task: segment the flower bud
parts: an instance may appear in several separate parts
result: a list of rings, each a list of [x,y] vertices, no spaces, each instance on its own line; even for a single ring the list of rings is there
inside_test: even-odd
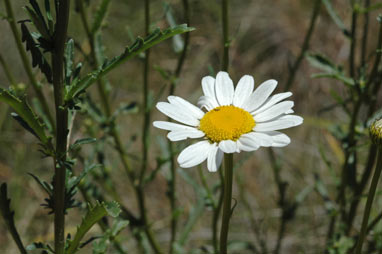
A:
[[[374,143],[374,144],[378,145],[382,145],[382,119],[380,119],[375,121],[374,121],[372,125],[370,127],[370,134],[371,138]]]

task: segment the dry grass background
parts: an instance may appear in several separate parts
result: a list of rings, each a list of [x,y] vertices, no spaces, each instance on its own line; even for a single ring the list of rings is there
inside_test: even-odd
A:
[[[253,1],[238,0],[230,2],[230,31],[232,42],[230,53],[230,74],[235,83],[244,73],[253,75],[257,84],[267,79],[273,78],[279,81],[278,92],[282,91],[288,76],[288,67],[299,53],[310,19],[313,1],[301,0],[261,0]],[[335,172],[329,172],[318,151],[321,147],[336,167],[343,160],[339,144],[326,130],[333,121],[347,123],[346,115],[339,109],[322,112],[323,108],[333,103],[330,93],[332,89],[345,96],[339,83],[327,79],[317,80],[309,77],[316,71],[304,60],[297,74],[292,89],[296,113],[305,117],[305,124],[285,132],[292,138],[292,143],[284,149],[275,149],[276,154],[284,161],[281,175],[288,183],[288,197],[292,198],[307,186],[314,184],[314,173],[319,173],[330,190],[334,190]],[[53,237],[52,216],[39,206],[45,196],[27,172],[32,172],[48,181],[53,173],[51,159],[42,159],[33,137],[22,129],[9,116],[10,110],[0,103],[0,181],[9,183],[12,206],[16,211],[16,221],[25,244],[40,240],[52,241]],[[241,154],[235,156],[235,160],[243,165],[235,171],[244,181],[246,196],[253,211],[252,215],[248,214],[239,195],[237,185],[234,189],[234,197],[239,200],[231,222],[230,239],[255,241],[255,235],[248,216],[254,216],[270,251],[274,248],[279,224],[280,212],[277,205],[277,191],[267,152],[264,148],[248,156]],[[221,38],[220,1],[200,1],[190,0],[191,12],[191,25],[197,29],[191,33],[190,49],[175,93],[194,103],[201,94],[200,79],[209,74],[209,67],[218,72],[222,53]],[[315,192],[311,192],[298,210],[295,218],[287,227],[282,253],[322,253],[329,219],[322,200]],[[131,41],[128,30],[135,36],[143,34],[143,2],[130,0],[113,0],[103,32],[106,54],[109,58],[120,53]],[[114,109],[121,103],[135,102],[141,103],[142,73],[143,63],[136,57],[108,75],[111,86],[112,105]],[[346,63],[349,43],[329,17],[323,7],[311,41],[311,50],[329,55],[338,63]],[[150,221],[154,221],[153,228],[161,244],[166,246],[169,239],[169,204],[165,194],[167,187],[164,175],[169,172],[166,166],[146,190]],[[166,83],[153,66],[159,66],[164,69],[173,69],[176,63],[177,55],[173,53],[170,40],[153,48],[151,58],[150,87],[155,95]],[[9,64],[18,82],[28,83],[7,22],[3,19],[0,23],[0,52]],[[139,157],[142,118],[140,114],[120,115],[118,122],[120,131],[125,144],[134,137],[128,151]],[[134,208],[136,204],[117,156],[110,145],[108,148],[106,162],[125,205]],[[184,210],[178,227],[183,227],[188,213],[196,201],[193,189],[179,176],[177,195],[179,206]],[[210,227],[211,213],[207,208],[193,231],[188,246],[193,247],[208,243],[211,237]],[[79,15],[72,11],[68,33],[84,50],[88,50]],[[159,143],[165,141],[165,132],[152,128],[149,170],[155,168],[157,156],[161,154]],[[152,26],[168,27],[164,16],[163,1],[152,0]],[[0,227],[0,252],[13,254],[18,251],[1,222]],[[346,1],[336,0],[334,4],[345,24],[350,24],[350,10]],[[84,136],[85,115],[76,119],[73,140]],[[72,210],[68,216],[67,228],[70,233],[80,220],[80,212]],[[180,1],[170,0],[177,21],[182,24],[182,7]],[[21,20],[28,16],[20,9],[28,1],[13,1],[17,19]],[[218,174],[207,173],[205,164],[202,168],[211,184],[217,181]],[[7,87],[9,82],[0,68],[0,87]],[[126,229],[121,236],[122,241],[133,243],[130,233]],[[52,105],[52,89],[47,84],[44,90]],[[372,31],[376,31],[376,12],[371,12]],[[198,181],[197,169],[184,169]],[[152,119],[165,119],[154,108]],[[77,50],[76,61],[83,61],[82,55]],[[374,32],[370,37],[370,47],[374,45]],[[91,8],[95,8],[97,1],[91,1]],[[4,6],[0,4],[0,12],[5,13]],[[99,230],[94,226],[93,234]],[[34,93],[28,88],[28,95]],[[98,138],[102,137],[102,133],[98,133]],[[166,100],[164,95],[159,100]]]

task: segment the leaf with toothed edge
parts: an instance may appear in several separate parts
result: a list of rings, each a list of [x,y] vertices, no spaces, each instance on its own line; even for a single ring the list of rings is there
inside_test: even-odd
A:
[[[165,40],[174,36],[177,34],[181,34],[187,32],[193,31],[195,29],[191,27],[186,27],[188,26],[184,24],[178,26],[161,31],[159,28],[149,35],[143,39],[138,37],[135,42],[131,47],[126,47],[125,51],[120,55],[116,57],[109,61],[105,61],[101,68],[88,74],[83,78],[76,83],[71,85],[66,94],[65,99],[66,102],[70,101],[93,84],[95,82],[113,69],[126,61],[131,58]]]
[[[90,229],[91,227],[105,216],[108,215],[113,217],[117,217],[121,211],[117,202],[111,201],[113,202],[101,203],[97,202],[93,207],[89,207],[89,211],[88,212],[83,219],[81,224],[77,227],[77,231],[75,236],[73,240],[69,242],[68,248],[66,252],[68,254],[72,254],[76,252],[80,246],[80,242],[84,236]]]
[[[24,22],[21,22],[22,41],[26,43],[26,47],[27,51],[30,51],[32,56],[32,65],[33,67],[38,66],[41,71],[45,76],[46,77],[48,82],[52,84],[52,72],[51,68],[49,64],[41,52],[32,35],[27,27]]]
[[[40,121],[39,117],[34,113],[28,104],[24,99],[17,98],[8,91],[0,88],[0,100],[6,103],[14,109],[18,116],[22,119],[24,124],[27,124],[27,130],[31,131],[32,129],[32,134],[36,136],[44,145],[49,146],[50,139],[45,135],[45,131],[44,126]]]

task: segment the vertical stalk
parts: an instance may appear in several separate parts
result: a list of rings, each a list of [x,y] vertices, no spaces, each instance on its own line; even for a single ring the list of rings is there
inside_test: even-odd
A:
[[[309,28],[305,36],[303,44],[300,53],[297,58],[291,69],[284,91],[289,91],[291,86],[292,86],[295,76],[296,73],[303,59],[306,52],[309,48],[309,45],[311,37],[313,33],[316,21],[320,11],[320,8],[322,0],[316,0],[314,5],[312,14],[310,22]]]
[[[369,12],[365,12],[364,17],[364,21],[363,32],[361,50],[361,66],[363,66],[365,65],[367,50],[368,29],[369,25]],[[364,8],[367,9],[370,5],[370,0],[365,0],[364,4]]]
[[[25,50],[24,50],[20,35],[16,23],[15,18],[11,4],[9,0],[5,0],[5,4],[7,15],[7,21],[8,21],[16,43],[17,48],[19,52],[22,62],[24,68],[26,72],[30,82],[35,92],[38,99],[42,106],[42,108],[48,119],[52,127],[53,131],[55,130],[55,123],[53,118],[50,112],[48,104],[43,93],[40,85],[35,78]]]
[[[16,85],[16,82],[14,77],[10,70],[8,65],[3,58],[1,54],[0,55],[0,63],[3,68],[4,72],[7,77],[9,82],[10,82],[11,85]]]
[[[144,229],[149,242],[155,253],[162,253],[159,246],[154,237],[153,233],[150,228],[149,222],[147,216],[147,212],[145,204],[144,185],[144,177],[147,169],[148,159],[148,155],[150,136],[150,119],[149,96],[149,70],[150,64],[149,60],[150,54],[150,50],[146,50],[145,55],[143,73],[143,109],[144,115],[143,128],[142,141],[143,145],[142,150],[142,161],[141,170],[139,176],[137,190],[138,203],[141,219],[144,225]],[[145,31],[146,37],[150,32],[150,0],[144,0],[145,27]]]
[[[172,214],[171,219],[171,227],[170,250],[169,254],[173,254],[173,246],[176,239],[177,221],[177,217],[174,215],[176,211],[176,167],[174,153],[174,146],[172,141],[168,140],[168,144],[170,153],[170,171],[171,177],[169,189],[171,213]],[[174,95],[176,86],[176,81],[179,77],[185,60],[188,48],[189,43],[190,33],[184,33],[184,45],[175,70],[175,76],[174,80],[170,85],[169,95]],[[190,14],[188,0],[183,0],[184,18],[186,24],[190,27]],[[171,121],[170,117],[168,121]]]
[[[222,226],[220,236],[220,254],[227,254],[228,237],[229,225],[230,218],[232,213],[231,206],[232,193],[233,173],[233,154],[225,154],[224,157],[224,193],[223,214],[222,219]]]
[[[357,24],[357,19],[358,15],[354,5],[355,5],[354,0],[352,2],[352,10],[353,8],[352,15],[351,34],[351,41],[349,59],[349,69],[350,77],[354,79],[355,77],[355,52],[357,37],[357,33],[356,35],[357,29],[356,30]]]
[[[221,169],[220,167],[219,172],[221,188],[220,190],[218,202],[215,208],[213,213],[212,224],[212,228],[213,234],[212,238],[214,250],[214,254],[219,254],[219,250],[218,233],[218,222],[223,203],[224,195],[224,177]]]
[[[52,63],[53,79],[54,93],[56,112],[56,124],[57,128],[56,133],[56,143],[55,170],[53,195],[54,199],[54,221],[55,243],[55,254],[64,254],[65,250],[65,233],[64,229],[65,223],[65,216],[64,212],[65,206],[65,191],[66,169],[63,162],[66,160],[67,134],[68,118],[68,112],[64,105],[64,93],[65,91],[63,79],[63,60],[64,49],[66,41],[69,18],[70,4],[70,0],[59,0],[56,18],[54,42],[54,48],[52,54]]]
[[[224,48],[223,53],[222,70],[224,71],[228,71],[229,63],[229,48],[230,44],[229,37],[229,25],[228,6],[229,0],[222,0],[222,14],[223,42],[223,46]]]
[[[382,146],[380,145],[379,144],[378,153],[378,159],[376,167],[374,174],[372,178],[372,182],[370,188],[364,213],[362,223],[360,235],[358,239],[355,254],[360,254],[362,250],[363,243],[366,235],[368,224],[368,222],[370,214],[373,201],[378,183],[381,174],[382,168]]]

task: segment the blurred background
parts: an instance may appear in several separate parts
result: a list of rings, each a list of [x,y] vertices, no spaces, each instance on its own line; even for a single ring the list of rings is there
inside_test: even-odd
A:
[[[290,87],[295,113],[304,117],[304,125],[285,131],[293,140],[288,147],[273,149],[273,155],[281,164],[280,172],[275,175],[269,151],[265,147],[253,153],[235,154],[236,166],[235,170],[234,197],[237,203],[231,222],[230,238],[237,253],[256,253],[248,243],[252,243],[256,249],[274,253],[281,229],[283,236],[281,253],[323,253],[329,223],[328,210],[324,199],[315,190],[318,178],[324,183],[329,195],[335,191],[339,176],[339,169],[344,157],[340,142],[327,130],[334,124],[347,124],[349,119],[342,109],[335,106],[334,93],[346,99],[347,92],[340,82],[330,79],[314,79],[310,76],[318,71],[304,57]],[[230,2],[229,10],[231,47],[229,73],[235,84],[245,73],[254,76],[257,85],[268,79],[275,79],[279,82],[276,92],[284,91],[291,69],[299,54],[309,27],[315,0],[260,0],[254,1],[236,0]],[[52,159],[43,159],[34,137],[21,128],[10,116],[12,110],[0,103],[0,182],[7,182],[16,218],[16,224],[25,243],[53,240],[53,217],[40,205],[46,196],[28,173],[39,175],[44,180],[49,181],[53,173]],[[197,29],[190,33],[190,45],[183,69],[178,80],[175,94],[195,104],[202,94],[200,82],[203,76],[212,75],[220,70],[222,54],[221,1],[207,1],[189,0],[191,14],[189,25]],[[139,158],[141,151],[143,62],[141,57],[135,57],[112,72],[108,76],[112,108],[115,109],[124,104],[135,105],[133,110],[118,116],[118,128],[132,158]],[[143,1],[125,0],[112,0],[102,31],[105,54],[109,59],[123,51],[126,45],[132,44],[134,38],[144,35],[144,14]],[[347,66],[350,43],[322,5],[309,43],[309,51],[327,55],[336,63]],[[150,221],[161,245],[166,246],[170,238],[169,231],[170,215],[166,178],[170,171],[166,163],[145,190]],[[151,49],[149,84],[154,103],[166,100],[169,83],[159,71],[172,71],[175,67],[179,56],[174,50],[174,41],[169,39]],[[136,212],[137,207],[127,178],[109,138],[99,127],[94,133],[94,137],[104,141],[104,163],[124,204]],[[8,24],[4,18],[0,23],[0,54],[7,63],[16,80],[18,89],[25,89],[29,99],[33,96]],[[173,0],[169,1],[151,0],[151,27],[165,28],[169,26],[169,7],[176,24],[184,23],[182,2]],[[191,184],[179,173],[177,185],[178,204],[181,211],[178,228],[184,228],[200,197]],[[211,239],[211,210],[206,204],[193,228],[186,245],[189,250],[208,245]],[[71,11],[68,35],[76,41],[76,62],[85,62],[85,55],[90,51],[78,12]],[[152,135],[150,140],[149,173],[157,167],[158,159],[166,155],[166,132],[151,127]],[[84,113],[78,115],[74,124],[72,140],[89,136],[89,128],[96,128],[97,123]],[[282,213],[277,175],[284,188],[285,202],[292,203],[298,199],[298,207],[291,214],[290,220],[280,229]],[[200,170],[204,173],[209,186],[214,187],[219,179],[219,174],[209,173],[204,163],[201,168],[181,169],[197,183],[201,185]],[[17,249],[1,220],[0,227],[0,253],[17,253]],[[351,10],[347,1],[332,0],[332,5],[348,28],[351,22]],[[368,46],[371,52],[376,46],[376,35],[378,27],[377,10],[370,12],[370,34]],[[73,233],[83,214],[80,209],[71,209],[67,221],[67,231]],[[22,8],[28,1],[12,1],[17,21],[29,18]],[[43,75],[35,69],[38,80],[43,84],[45,93],[53,110],[53,97],[52,88],[44,79]],[[135,242],[127,228],[121,233],[120,240],[133,254]],[[2,68],[0,68],[0,87],[5,88],[11,85]],[[83,156],[95,156],[91,145],[82,147]],[[92,86],[91,93],[94,104],[100,104],[96,88]],[[99,1],[90,0],[88,14],[93,14]],[[164,116],[153,108],[152,120],[165,120]],[[0,15],[5,16],[4,4],[1,0]],[[181,142],[176,146],[180,150],[189,142]],[[83,73],[90,71],[91,67],[85,63]],[[91,234],[97,235],[98,227],[93,227]],[[381,207],[381,201],[378,195],[376,207]],[[356,220],[356,226],[360,223],[360,215]]]

